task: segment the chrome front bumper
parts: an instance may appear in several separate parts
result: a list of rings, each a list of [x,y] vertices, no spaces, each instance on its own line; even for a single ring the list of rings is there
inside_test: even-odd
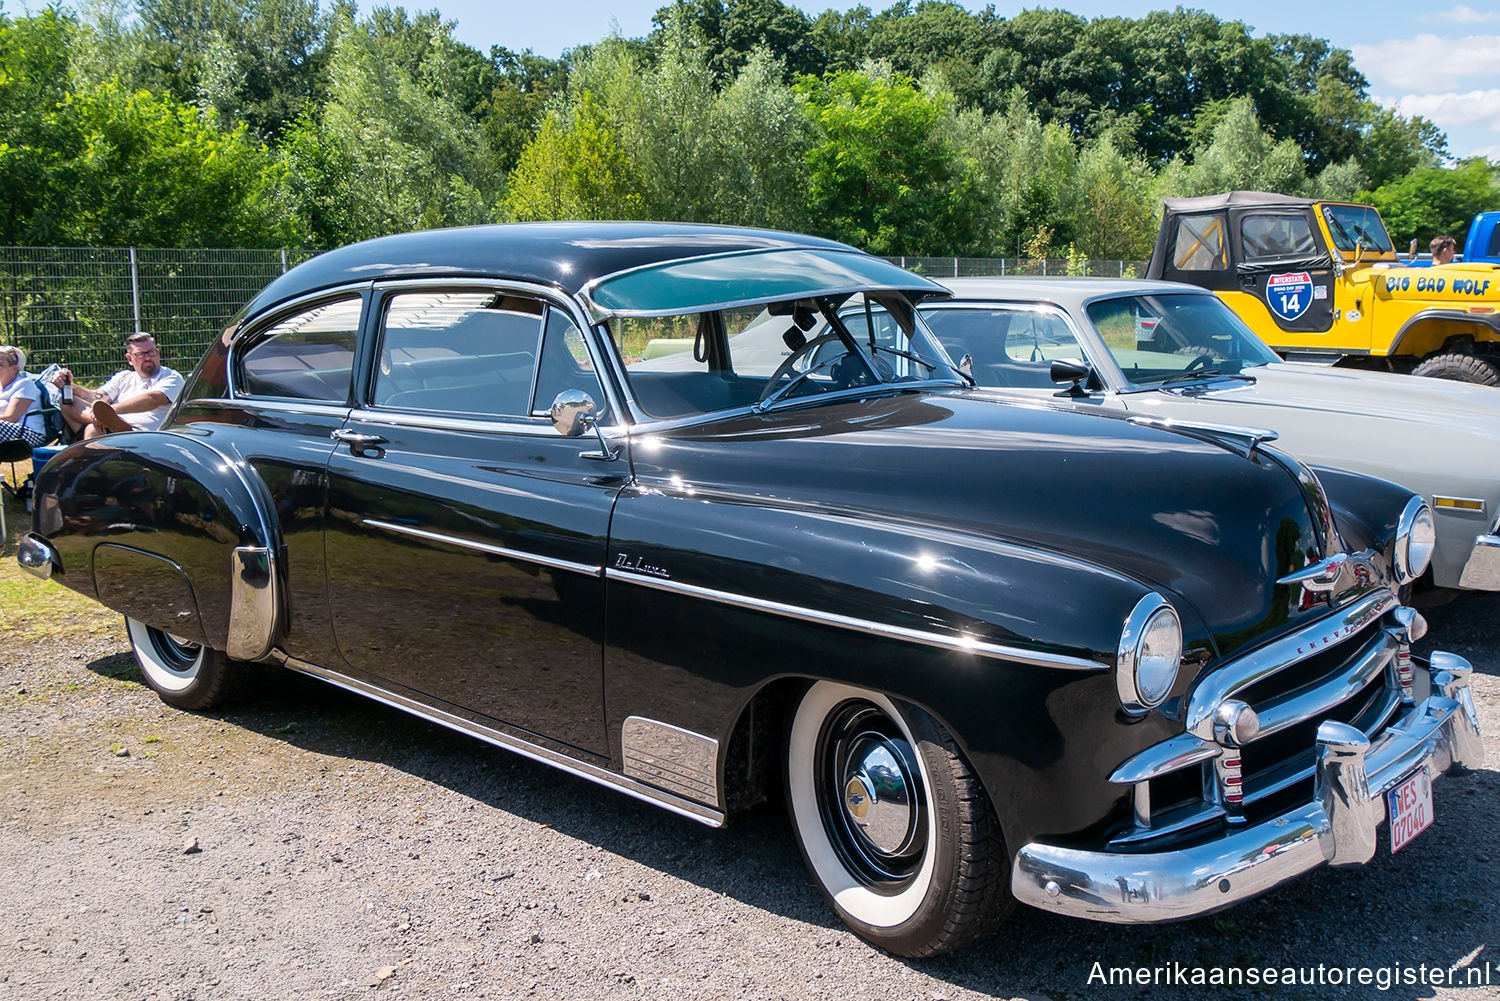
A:
[[[1334,721],[1324,722],[1318,730],[1314,801],[1256,826],[1231,830],[1212,842],[1176,851],[1142,854],[1084,851],[1031,842],[1018,852],[1013,865],[1012,892],[1023,903],[1072,916],[1111,923],[1151,923],[1189,918],[1216,911],[1259,894],[1323,864],[1344,867],[1366,863],[1375,855],[1377,827],[1387,821],[1385,793],[1423,767],[1434,777],[1453,768],[1476,768],[1484,759],[1477,714],[1468,682],[1471,667],[1462,657],[1441,653],[1431,657],[1432,696],[1412,707],[1372,741],[1355,728]]]
[[[1484,534],[1476,537],[1468,559],[1462,571],[1459,582],[1460,588],[1491,591],[1500,590],[1500,535],[1492,534]]]

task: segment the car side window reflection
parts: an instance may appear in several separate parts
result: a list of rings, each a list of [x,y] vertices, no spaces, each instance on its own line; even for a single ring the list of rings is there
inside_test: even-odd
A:
[[[387,301],[372,402],[378,406],[469,415],[518,416],[528,415],[542,329],[543,303],[532,298],[505,293],[458,291],[397,293]]]
[[[356,297],[324,303],[281,320],[253,340],[240,359],[239,391],[250,396],[319,401],[340,404],[347,403],[351,384],[354,349],[363,301]]]
[[[532,413],[538,415],[548,413],[557,395],[567,390],[580,389],[596,401],[602,418],[605,400],[581,331],[566,312],[549,306],[547,312],[541,358]]]

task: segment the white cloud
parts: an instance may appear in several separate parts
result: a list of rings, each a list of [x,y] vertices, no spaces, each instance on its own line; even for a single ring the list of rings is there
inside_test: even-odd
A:
[[[1451,9],[1437,13],[1435,17],[1440,20],[1451,21],[1456,23],[1471,24],[1500,22],[1500,11],[1480,11],[1463,4],[1459,4]]]
[[[1500,35],[1475,35],[1448,40],[1432,34],[1423,34],[1409,39],[1394,39],[1370,45],[1352,45],[1351,49],[1357,66],[1367,77],[1403,89],[1428,89],[1448,85],[1462,77],[1487,77],[1500,75],[1496,54],[1500,49]]]
[[[1410,94],[1399,97],[1375,97],[1380,104],[1393,108],[1407,118],[1418,114],[1445,128],[1458,126],[1481,125],[1500,132],[1500,88],[1495,89],[1429,94]]]

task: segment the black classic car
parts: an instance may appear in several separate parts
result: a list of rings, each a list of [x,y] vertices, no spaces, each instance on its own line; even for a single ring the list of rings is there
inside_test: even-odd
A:
[[[1397,596],[1431,557],[1431,514],[1408,490],[1348,473],[1320,477],[1251,428],[1157,425],[980,395],[918,319],[913,303],[946,293],[937,285],[840,244],[782,233],[685,225],[576,223],[473,228],[384,238],[330,252],[286,273],[250,302],[199,365],[163,431],[112,435],[68,448],[43,468],[21,564],[123,612],[143,677],[168,703],[193,710],[220,704],[256,661],[307,673],[711,825],[783,790],[808,869],[843,919],[870,942],[907,956],[951,949],[992,928],[1017,901],[1094,920],[1147,923],[1216,911],[1318,866],[1367,862],[1388,819],[1396,848],[1432,819],[1431,778],[1479,760],[1478,726],[1462,657],[1410,655],[1425,625]],[[785,350],[735,355],[737,334],[772,323]]]

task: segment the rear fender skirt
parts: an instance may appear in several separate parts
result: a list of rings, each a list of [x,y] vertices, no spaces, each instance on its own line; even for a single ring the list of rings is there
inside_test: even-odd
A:
[[[73,446],[51,460],[38,476],[36,529],[57,551],[62,568],[53,578],[133,617],[186,637],[193,631],[180,627],[193,618],[203,642],[239,660],[258,660],[268,655],[285,622],[282,555],[271,496],[248,463],[236,454],[181,432],[120,433]],[[161,610],[146,607],[131,593],[169,585],[173,593]]]

